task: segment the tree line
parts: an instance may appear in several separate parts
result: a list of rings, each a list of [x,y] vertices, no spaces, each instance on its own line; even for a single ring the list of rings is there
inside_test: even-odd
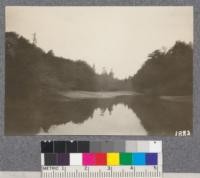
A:
[[[73,60],[55,56],[52,50],[45,52],[34,44],[29,42],[28,40],[14,32],[7,32],[6,35],[6,96],[12,98],[29,98],[40,97],[46,95],[54,94],[58,91],[76,90],[95,91],[132,90],[131,79],[121,80],[115,79],[112,73],[103,72],[102,74],[96,74],[94,67],[92,67],[84,61],[80,60],[75,61]]]
[[[100,91],[133,90],[141,93],[153,95],[192,95],[192,54],[193,52],[192,45],[179,41],[170,49],[168,51],[156,50],[148,56],[147,60],[134,76],[130,76],[129,78],[122,80],[115,78],[113,72],[108,73],[105,71],[101,74],[97,74],[94,67],[92,67],[84,61],[80,60],[75,61],[73,60],[55,56],[52,50],[46,52],[15,32],[6,32],[6,99],[18,99],[16,98],[24,99],[30,99],[42,97],[46,95],[53,95],[59,91],[75,90],[94,91]]]
[[[167,50],[156,50],[150,54],[149,53],[148,59],[133,77],[132,81],[133,83],[134,90],[147,94],[152,95],[192,95],[193,87],[192,83],[193,79],[193,48],[191,43],[187,44],[187,43],[181,41],[177,41],[174,46]]]

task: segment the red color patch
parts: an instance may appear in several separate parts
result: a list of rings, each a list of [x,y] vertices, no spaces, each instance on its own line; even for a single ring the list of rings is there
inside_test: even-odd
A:
[[[107,154],[105,153],[95,153],[96,161],[96,165],[107,165]]]

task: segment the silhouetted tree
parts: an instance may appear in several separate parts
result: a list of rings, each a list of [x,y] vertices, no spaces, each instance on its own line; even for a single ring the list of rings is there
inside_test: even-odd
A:
[[[47,53],[48,56],[55,56],[53,50],[49,50]]]

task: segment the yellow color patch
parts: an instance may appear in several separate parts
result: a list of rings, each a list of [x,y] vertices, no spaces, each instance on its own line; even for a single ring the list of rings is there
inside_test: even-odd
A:
[[[107,165],[110,166],[115,166],[119,165],[119,153],[107,153]]]

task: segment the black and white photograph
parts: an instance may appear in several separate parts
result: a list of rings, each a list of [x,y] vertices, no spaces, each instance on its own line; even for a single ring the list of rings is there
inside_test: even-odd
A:
[[[5,12],[5,113],[5,135],[17,136],[34,135],[123,135],[188,136],[192,135],[193,115],[193,24],[193,6],[187,6],[68,6],[7,6]]]

